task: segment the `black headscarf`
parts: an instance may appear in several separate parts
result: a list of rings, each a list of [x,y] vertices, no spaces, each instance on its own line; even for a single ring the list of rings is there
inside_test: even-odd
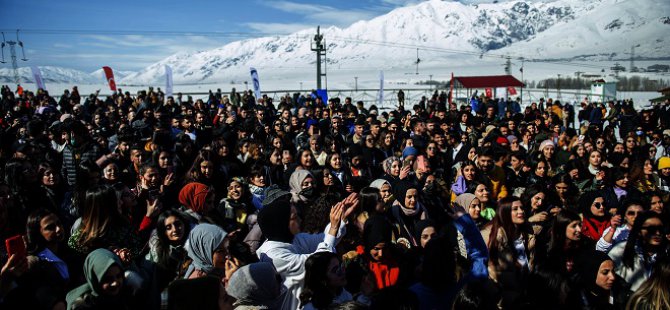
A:
[[[290,231],[289,224],[291,213],[291,206],[287,196],[285,196],[272,202],[261,210],[258,215],[258,223],[264,236],[271,241],[275,241],[289,243],[293,242],[293,235]]]
[[[420,242],[422,233],[424,229],[430,227],[434,227],[437,233],[437,227],[435,224],[435,222],[429,219],[425,219],[416,223],[414,233],[415,241],[416,239],[419,244]]]
[[[394,195],[397,201],[404,207],[406,207],[405,204],[405,199],[407,191],[411,189],[416,189],[418,195],[418,188],[415,184],[411,182],[406,180],[404,180],[397,182],[393,187],[394,191]]]
[[[392,226],[384,216],[378,215],[374,215],[365,222],[364,228],[363,237],[365,248],[367,253],[379,243],[385,243],[388,245],[392,242]]]

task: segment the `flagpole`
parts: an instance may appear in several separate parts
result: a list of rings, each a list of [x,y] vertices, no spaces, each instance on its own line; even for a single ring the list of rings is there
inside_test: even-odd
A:
[[[520,95],[521,99],[521,105],[523,105],[523,90],[525,85],[523,76],[524,72],[523,68],[524,64],[524,60],[522,57],[522,65],[520,69],[521,73],[521,81],[522,83]]]

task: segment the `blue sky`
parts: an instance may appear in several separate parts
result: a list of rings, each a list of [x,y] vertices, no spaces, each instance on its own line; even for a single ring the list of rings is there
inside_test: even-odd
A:
[[[226,1],[122,0],[111,1],[81,0],[48,1],[44,0],[0,0],[0,26],[8,40],[17,38],[15,29],[21,29],[20,36],[26,47],[27,62],[20,62],[18,66],[39,65],[61,66],[91,72],[106,64],[118,70],[139,70],[176,52],[202,50],[218,47],[232,41],[269,34],[285,34],[319,25],[345,27],[359,20],[364,20],[384,14],[397,7],[415,3],[422,0],[378,0],[338,1],[334,0],[314,1],[291,0],[287,1],[252,0]],[[8,59],[8,48],[4,57]],[[9,63],[0,66],[9,67]],[[226,33],[221,35],[211,33]]]

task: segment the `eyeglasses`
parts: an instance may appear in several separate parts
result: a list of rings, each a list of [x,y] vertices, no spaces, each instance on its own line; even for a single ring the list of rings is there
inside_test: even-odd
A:
[[[640,229],[645,230],[649,233],[649,234],[654,235],[658,233],[662,233],[661,234],[665,231],[664,230],[663,226],[659,225],[656,225],[652,226],[644,226]]]

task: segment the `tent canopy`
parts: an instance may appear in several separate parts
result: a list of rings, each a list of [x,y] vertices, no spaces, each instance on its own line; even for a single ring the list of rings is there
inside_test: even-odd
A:
[[[496,76],[482,76],[455,77],[453,78],[465,88],[487,88],[510,87],[524,87],[524,84],[511,75],[500,75]]]

